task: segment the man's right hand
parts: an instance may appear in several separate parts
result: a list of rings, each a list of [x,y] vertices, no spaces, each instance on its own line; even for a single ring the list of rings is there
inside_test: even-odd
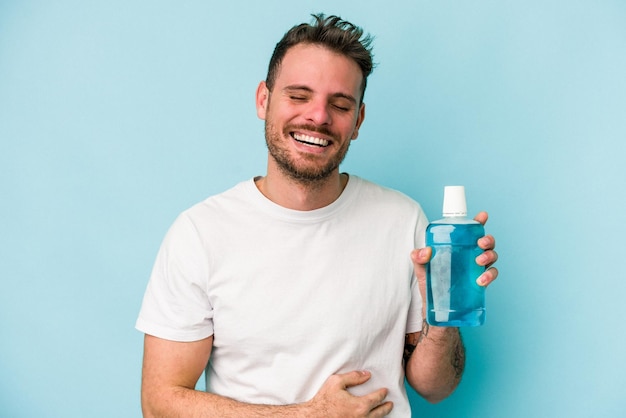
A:
[[[389,414],[393,407],[393,403],[389,401],[384,401],[388,393],[387,389],[383,388],[363,396],[355,396],[348,392],[348,388],[360,385],[368,381],[371,377],[371,373],[367,371],[354,371],[344,374],[337,374],[333,375],[328,378],[315,396],[306,404],[312,414],[307,416],[340,417],[367,417],[374,418],[383,417]]]
[[[229,398],[206,392],[195,390],[195,386],[210,357],[212,349],[213,337],[193,342],[176,342],[146,335],[144,345],[144,362],[142,376],[142,406],[144,417],[198,416],[247,417],[318,417],[322,418],[345,417],[367,417],[378,418],[389,414],[393,406],[391,402],[384,402],[388,392],[387,389],[380,389],[363,396],[354,396],[347,389],[360,385],[372,378],[370,372],[358,371],[330,376],[311,400],[300,404],[282,405],[260,405],[243,403]]]

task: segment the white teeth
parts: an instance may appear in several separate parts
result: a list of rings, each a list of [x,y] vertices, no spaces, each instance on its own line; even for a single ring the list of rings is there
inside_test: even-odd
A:
[[[297,134],[297,133],[292,136],[297,140],[297,141],[320,146],[324,147],[328,145],[329,141],[325,139],[319,138],[314,137],[302,134]]]

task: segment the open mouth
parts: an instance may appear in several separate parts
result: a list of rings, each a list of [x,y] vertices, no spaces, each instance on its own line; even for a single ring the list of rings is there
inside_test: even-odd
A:
[[[327,147],[330,143],[330,141],[322,138],[319,138],[299,133],[292,132],[291,135],[295,140],[303,144],[320,147]]]

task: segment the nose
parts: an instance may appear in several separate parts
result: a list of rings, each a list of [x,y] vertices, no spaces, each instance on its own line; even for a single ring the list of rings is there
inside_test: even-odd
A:
[[[317,125],[327,125],[331,123],[331,117],[328,106],[329,106],[327,102],[323,100],[312,100],[308,105],[304,116],[308,120],[312,122]]]

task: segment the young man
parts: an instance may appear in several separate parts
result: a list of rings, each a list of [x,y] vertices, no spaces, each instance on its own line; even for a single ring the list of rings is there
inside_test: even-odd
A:
[[[262,416],[319,417],[409,417],[411,413],[403,379],[429,401],[436,402],[448,396],[458,384],[464,367],[464,350],[458,329],[424,326],[425,268],[431,253],[423,244],[427,220],[419,205],[406,196],[339,171],[339,166],[365,117],[363,97],[372,62],[369,38],[357,27],[334,16],[317,15],[313,24],[294,26],[276,46],[266,80],[259,85],[256,96],[257,115],[265,121],[268,163],[266,176],[248,180],[183,212],[170,229],[159,252],[136,327],[145,333],[142,402],[145,417],[193,416],[248,417]],[[476,261],[488,267],[497,260],[494,237],[484,236],[478,243],[485,251]],[[484,287],[496,279],[497,270],[491,266],[478,280]],[[206,367],[207,392],[195,391],[195,384]],[[483,211],[476,219],[485,223],[488,217]]]

